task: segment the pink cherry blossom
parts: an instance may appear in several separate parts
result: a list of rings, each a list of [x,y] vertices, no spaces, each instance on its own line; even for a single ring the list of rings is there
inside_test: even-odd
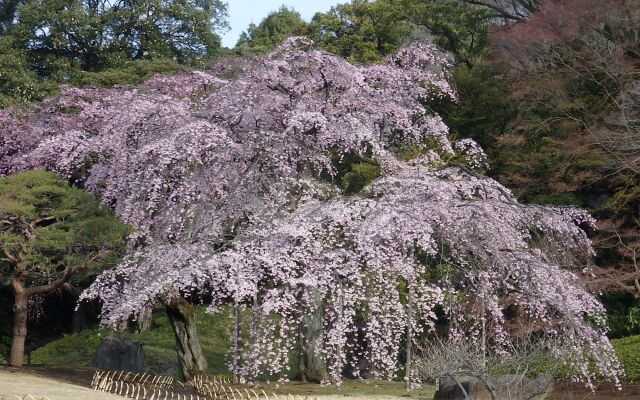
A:
[[[616,383],[622,371],[606,335],[604,311],[597,299],[583,288],[571,269],[587,266],[593,251],[584,228],[594,225],[589,215],[578,209],[521,205],[501,184],[476,172],[486,168],[486,156],[473,140],[453,141],[443,120],[429,110],[429,101],[441,96],[456,97],[446,78],[450,62],[434,45],[416,44],[399,51],[380,65],[355,65],[321,50],[307,38],[291,37],[261,60],[245,60],[234,77],[233,68],[221,61],[212,70],[156,78],[137,86],[106,89],[62,88],[61,94],[25,108],[0,109],[0,175],[32,168],[47,168],[81,184],[135,228],[128,257],[115,269],[104,272],[83,295],[83,299],[98,298],[103,302],[102,323],[118,328],[158,301],[175,293],[209,299],[212,313],[229,303],[251,310],[246,345],[233,347],[230,366],[234,372],[251,379],[264,371],[284,376],[303,314],[321,309],[324,329],[319,352],[327,361],[333,383],[340,383],[342,368],[364,356],[378,375],[390,378],[397,372],[399,347],[411,323],[412,341],[435,329],[437,306],[445,310],[453,339],[477,334],[482,320],[491,334],[489,346],[508,353],[513,333],[507,328],[503,309],[510,304],[519,304],[533,324],[558,339],[555,351],[587,383],[594,379],[592,366]],[[330,153],[371,157],[381,166],[382,176],[356,195],[346,196],[330,179],[336,176]],[[398,158],[398,151],[408,144],[422,149],[423,156],[406,161]],[[414,299],[410,310],[405,296]]]

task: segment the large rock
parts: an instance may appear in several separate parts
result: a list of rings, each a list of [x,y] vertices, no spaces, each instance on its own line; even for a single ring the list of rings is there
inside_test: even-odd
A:
[[[90,365],[100,369],[129,371],[134,372],[140,372],[144,367],[143,343],[139,342],[134,342],[115,337],[108,337],[103,339],[92,359]]]
[[[551,377],[544,375],[540,375],[533,379],[520,375],[506,375],[495,378],[491,380],[497,400],[536,400],[542,398],[552,382]],[[465,390],[471,400],[492,400],[491,394],[484,382],[477,378],[473,377],[458,377],[458,380]],[[452,378],[447,377],[439,380],[438,389],[434,396],[434,400],[464,400],[465,397],[460,388]]]

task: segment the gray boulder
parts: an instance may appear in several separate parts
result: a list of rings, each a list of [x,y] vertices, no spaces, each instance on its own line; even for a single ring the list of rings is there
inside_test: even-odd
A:
[[[103,339],[92,359],[90,365],[97,368],[109,370],[118,370],[136,372],[142,371],[144,367],[143,343],[139,342],[134,342],[115,337],[108,337]]]
[[[490,384],[493,386],[496,400],[535,400],[543,398],[545,393],[552,383],[552,377],[545,375],[540,375],[533,379],[520,375],[505,375],[490,379]],[[471,400],[492,400],[492,396],[485,383],[480,379],[473,377],[458,377],[458,380],[465,390]],[[434,396],[434,400],[465,400],[463,392],[452,378],[448,377],[439,379],[438,389]]]

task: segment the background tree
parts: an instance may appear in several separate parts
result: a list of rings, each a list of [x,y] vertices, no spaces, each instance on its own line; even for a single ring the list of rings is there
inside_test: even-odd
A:
[[[290,36],[303,36],[308,34],[308,24],[303,20],[298,12],[283,5],[279,10],[271,13],[266,17],[257,25],[251,24],[246,31],[242,33],[236,45],[236,49],[250,48],[254,51],[261,53],[269,51],[276,45],[285,39]]]
[[[139,82],[155,72],[175,72],[182,65],[201,65],[204,61],[220,54],[221,50],[219,32],[226,28],[226,4],[219,0],[190,0],[186,1],[154,0],[115,1],[93,0],[23,0],[3,2],[0,11],[0,45],[3,49],[0,60],[7,68],[2,71],[11,78],[0,77],[0,93],[4,93],[6,101],[27,101],[40,98],[58,83],[86,84],[109,84]],[[29,90],[23,88],[27,83],[29,77]],[[21,61],[12,66],[18,56]],[[95,73],[104,73],[96,78]]]
[[[640,27],[637,3],[626,1],[558,1],[539,2],[541,8],[523,23],[496,30],[492,42],[494,66],[503,72],[509,83],[509,95],[518,112],[502,135],[496,134],[495,176],[518,192],[525,201],[578,205],[590,208],[599,219],[600,233],[594,238],[602,267],[595,278],[587,278],[595,290],[609,292],[604,296],[611,308],[611,320],[615,336],[630,332],[625,327],[625,315],[640,295],[638,280],[638,251],[639,238],[637,182],[638,129],[636,123],[638,106],[637,93],[639,70],[639,43],[636,33]]]
[[[202,57],[216,54],[220,47],[220,40],[215,31],[225,27],[226,6],[218,0],[205,0],[178,2],[160,0],[107,2],[103,1],[59,0],[53,1],[29,0],[20,6],[17,20],[8,34],[14,36],[20,46],[28,51],[31,60],[43,75],[51,74],[57,63],[70,63],[84,71],[95,71],[129,59],[144,59],[173,58],[183,62],[193,62]]]
[[[13,25],[15,21],[16,13],[18,6],[24,1],[18,0],[7,0],[0,4],[0,36]]]
[[[424,29],[432,38],[434,42],[454,57],[457,63],[462,64],[470,68],[486,54],[491,16],[485,7],[467,5],[457,0],[404,0],[401,2],[404,10],[404,17],[418,28]]]
[[[69,185],[53,173],[37,170],[0,178],[0,243],[3,251],[0,260],[0,276],[4,284],[10,285],[14,296],[14,314],[13,337],[9,362],[13,366],[22,366],[30,303],[37,302],[38,298],[53,293],[89,270],[98,271],[116,264],[124,250],[124,240],[130,230],[95,198]]]
[[[488,46],[493,17],[486,7],[471,5],[455,0],[434,1],[414,0],[404,0],[403,5],[406,19],[429,34],[432,40],[451,55],[455,61],[451,74],[452,85],[456,88],[458,95],[454,102],[445,98],[431,105],[442,117],[455,136],[472,138],[480,144],[491,156],[496,145],[496,138],[503,133],[514,115],[513,102],[508,99],[508,82],[504,77],[502,71],[489,63],[490,56]]]
[[[346,3],[335,6],[325,13],[317,13],[313,18],[310,24],[310,36],[324,48],[351,61],[368,62],[375,62],[409,42],[414,28],[411,23],[403,18],[404,12],[401,2],[382,0],[378,1],[354,0],[350,3]]]
[[[12,45],[12,37],[0,36],[0,108],[14,103],[34,101],[39,100],[48,95],[54,93],[55,86],[52,82],[39,79],[37,73],[30,68],[26,52],[16,48]]]

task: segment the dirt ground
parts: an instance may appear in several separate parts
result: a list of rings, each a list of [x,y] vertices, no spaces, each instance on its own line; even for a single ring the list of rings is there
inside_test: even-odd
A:
[[[619,390],[610,384],[599,384],[594,393],[589,390],[582,384],[574,383],[559,383],[554,386],[554,391],[544,400],[640,400],[640,384],[624,384],[622,390]]]
[[[0,366],[0,400],[21,400],[28,394],[32,395],[35,400],[47,399],[52,400],[116,400],[123,398],[87,389],[94,371],[90,368],[80,368],[57,366],[53,367],[41,366],[26,366],[21,369],[9,368]],[[432,388],[411,395],[394,396],[387,393],[391,388],[387,387],[390,383],[364,385],[355,381],[351,382],[346,381],[341,394],[333,389],[293,382],[277,391],[281,393],[287,392],[304,396],[312,395],[320,400],[338,400],[347,398],[351,400],[405,400],[410,397],[416,399],[431,399],[433,392]],[[619,391],[610,385],[600,385],[594,394],[579,384],[560,383],[555,385],[553,390],[546,400],[640,400],[640,384],[625,385],[623,390]]]
[[[33,399],[38,400],[46,399],[53,400],[121,400],[121,397],[99,392],[80,386],[67,383],[63,383],[56,379],[50,379],[28,373],[18,372],[12,369],[0,367],[0,400],[32,399],[26,395],[31,395]]]

